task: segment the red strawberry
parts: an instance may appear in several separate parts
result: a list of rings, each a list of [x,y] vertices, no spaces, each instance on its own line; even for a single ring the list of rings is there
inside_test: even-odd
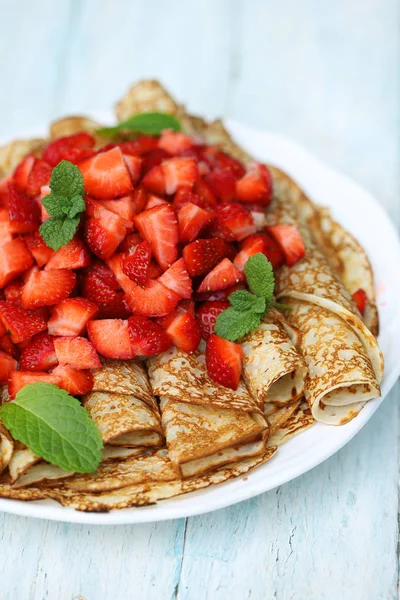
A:
[[[90,257],[89,252],[84,243],[79,238],[75,237],[66,245],[61,247],[52,257],[45,266],[45,270],[60,269],[76,269],[86,267],[90,264]]]
[[[235,390],[238,388],[242,369],[243,351],[242,347],[238,344],[224,339],[213,334],[207,339],[206,352],[206,361],[207,371],[210,377],[217,383],[225,387]]]
[[[18,191],[15,185],[9,182],[8,189],[8,205],[10,224],[10,231],[13,233],[26,233],[34,231],[38,228],[41,222],[41,218],[39,205],[31,198],[30,198],[23,192]]]
[[[103,208],[99,218],[91,217],[86,221],[84,229],[86,243],[94,254],[100,258],[105,259],[109,258],[115,251],[124,238],[127,232],[127,222],[117,215]]]
[[[236,197],[240,202],[249,203],[260,203],[267,206],[271,201],[273,192],[273,186],[271,174],[265,166],[257,163],[252,163],[249,167],[247,173],[240,179],[236,183],[235,193]]]
[[[102,152],[80,163],[79,166],[84,179],[85,193],[101,199],[108,199],[123,196],[131,191],[133,187],[130,175],[123,158],[120,148],[116,147],[106,152]]]
[[[158,281],[162,283],[163,285],[177,294],[182,298],[190,298],[192,294],[192,284],[183,257],[175,262],[172,266],[159,277]]]
[[[155,321],[165,330],[166,330],[176,317],[178,314],[178,307],[167,315],[160,317],[156,318]]]
[[[61,137],[49,143],[43,151],[43,159],[53,167],[54,167],[62,160],[67,160],[75,164],[81,160],[87,158],[93,154],[92,149],[95,143],[94,137],[85,132],[80,132],[69,136]]]
[[[53,341],[53,337],[45,333],[41,333],[33,338],[22,351],[20,359],[20,367],[22,371],[47,371],[55,367],[58,363]]]
[[[133,251],[136,246],[143,241],[139,233],[132,233],[127,235],[126,236],[118,248],[118,253],[122,253],[127,252],[129,253]]]
[[[203,337],[206,341],[214,332],[214,328],[216,319],[221,312],[227,308],[229,308],[230,304],[228,301],[208,301],[203,304],[196,312],[196,317]]]
[[[48,263],[55,253],[55,251],[48,247],[44,241],[38,229],[37,231],[31,234],[27,234],[24,238],[38,266],[41,267]]]
[[[204,178],[200,177],[195,184],[193,190],[199,197],[202,203],[200,206],[206,209],[212,209],[217,205],[217,201],[215,196],[210,186],[205,182]]]
[[[44,161],[39,159],[35,159],[34,163],[28,177],[26,190],[27,196],[34,197],[40,194],[42,186],[46,186],[49,185],[52,173],[52,168],[49,164]]]
[[[159,142],[159,147],[166,151],[172,155],[177,155],[182,153],[187,150],[191,149],[193,145],[193,141],[189,136],[182,133],[176,132],[169,130],[164,130],[161,135]]]
[[[18,347],[14,344],[13,343],[8,335],[3,335],[0,339],[0,349],[14,358],[17,359],[19,358],[19,351]],[[3,325],[0,326],[3,328]]]
[[[236,284],[223,290],[215,291],[200,293],[195,293],[195,300],[199,302],[216,301],[224,301],[229,298],[230,294],[238,290],[245,289],[246,285],[242,282],[237,284]]]
[[[235,197],[235,189],[236,179],[230,169],[225,169],[217,168],[204,176],[204,179],[211,189],[214,195],[223,202],[229,202]]]
[[[156,279],[161,276],[163,272],[160,266],[153,260],[151,260],[149,265],[148,272],[148,279]]]
[[[18,371],[12,371],[10,374],[8,384],[8,392],[11,398],[14,398],[18,391],[29,384],[40,382],[52,384],[61,387],[60,383],[60,379],[57,374],[44,372]]]
[[[133,184],[137,183],[140,177],[143,160],[136,156],[123,153],[123,157],[124,161],[127,167],[132,180]]]
[[[153,280],[149,280],[145,289],[142,288],[132,283],[132,288],[126,296],[125,299],[134,314],[150,317],[158,317],[163,316],[171,312],[175,307],[181,298],[177,293],[167,288],[159,281]]]
[[[60,365],[64,365],[67,364],[76,369],[92,369],[101,368],[101,364],[96,351],[92,344],[85,338],[77,336],[69,336],[65,337],[58,337],[54,338],[54,348],[57,359]]]
[[[177,311],[180,312],[188,312],[194,316],[195,316],[195,303],[194,301],[190,299],[185,299],[187,300],[181,300],[177,307]]]
[[[172,205],[177,212],[184,206],[189,203],[196,205],[205,210],[212,210],[215,205],[211,205],[197,194],[190,190],[186,189],[181,189],[176,192]]]
[[[8,210],[7,208],[0,208],[0,245],[3,245],[13,239],[13,235],[11,231],[11,227]],[[8,199],[8,192],[7,197]]]
[[[179,239],[178,230],[178,222],[173,208],[167,204],[163,204],[141,213],[135,217],[135,224],[141,236],[152,244],[153,253],[157,261],[164,271],[175,262],[178,256],[178,243]]]
[[[132,193],[117,199],[111,200],[104,200],[100,201],[101,205],[106,209],[118,215],[123,219],[132,223],[135,215],[137,213],[134,198],[134,193]]]
[[[25,241],[20,238],[16,238],[0,246],[0,288],[4,287],[8,282],[14,279],[23,273],[33,265],[33,257],[26,244]]]
[[[6,299],[8,303],[15,304],[22,307],[21,298],[23,283],[18,280],[7,285],[4,290],[4,294]],[[1,336],[1,331],[0,334]]]
[[[215,232],[215,237],[220,237],[229,241],[239,241],[256,232],[256,228],[252,216],[241,204],[232,202],[218,206],[215,210],[216,221]]]
[[[194,316],[188,312],[185,312],[177,315],[167,328],[166,332],[172,341],[174,345],[185,352],[190,353],[196,350],[201,340],[201,332],[198,324]]]
[[[279,245],[284,255],[287,266],[292,266],[302,258],[305,254],[305,247],[301,235],[296,226],[282,224],[278,225],[265,227],[266,229],[273,237]]]
[[[213,162],[218,168],[223,169],[227,169],[238,179],[244,176],[246,171],[242,163],[238,160],[229,155],[222,151],[217,151],[213,158]]]
[[[4,352],[0,351],[0,384],[6,384],[8,380],[9,376],[11,372],[17,370],[17,361],[13,357],[8,354]]]
[[[142,174],[145,175],[155,167],[161,166],[162,161],[170,157],[169,153],[164,150],[160,148],[155,148],[143,154],[143,159]],[[162,180],[163,190],[164,188],[164,177],[160,169],[160,176]]]
[[[44,306],[49,306],[57,304],[69,296],[74,288],[76,280],[76,274],[67,269],[57,269],[50,271],[44,271],[32,272],[23,287],[21,299],[24,307],[28,309],[33,309]]]
[[[368,298],[366,292],[362,289],[360,288],[352,294],[353,300],[354,300],[361,315],[364,315],[364,313],[368,303]]]
[[[165,191],[167,195],[174,194],[179,189],[192,187],[198,177],[198,170],[196,161],[194,159],[186,157],[176,157],[164,161],[162,164],[162,168],[165,180]]]
[[[130,341],[128,321],[119,319],[106,319],[102,320],[90,321],[87,326],[89,339],[97,351],[102,355],[108,358],[121,359],[127,359],[134,358],[135,354]]]
[[[148,199],[148,195],[145,189],[139,187],[134,190],[134,191],[132,195],[132,199],[133,203],[134,211],[135,214],[139,214],[143,210],[147,203]]]
[[[14,172],[12,176],[13,181],[18,191],[26,191],[27,186],[28,182],[28,178],[36,159],[34,155],[29,154],[19,163]]]
[[[136,246],[131,254],[129,254],[122,259],[121,265],[123,273],[138,286],[144,287],[148,277],[148,272],[152,254],[151,244],[147,241],[143,241]]]
[[[147,203],[144,210],[148,210],[155,207],[163,204],[167,204],[167,201],[155,195],[150,194]]]
[[[81,370],[75,369],[69,365],[58,365],[51,374],[59,380],[58,386],[72,395],[82,395],[90,392],[93,388],[93,374],[88,370]]]
[[[264,254],[271,263],[274,269],[276,269],[284,263],[284,256],[277,242],[268,233],[256,233],[258,234],[253,234],[244,239],[240,244],[241,250],[234,259],[234,265],[242,272],[249,257],[261,252]]]
[[[145,166],[144,170],[145,174],[140,184],[147,190],[153,193],[161,195],[165,194],[165,179],[161,164],[151,167],[146,173]]]
[[[183,250],[183,257],[190,277],[194,277],[206,274],[225,257],[231,255],[231,245],[221,239],[199,239],[186,246]]]
[[[201,283],[198,289],[199,293],[222,290],[228,288],[237,283],[244,280],[244,276],[233,264],[229,259],[225,258],[207,275]]]
[[[171,345],[171,342],[168,336],[162,327],[157,323],[143,316],[133,316],[128,319],[128,327],[131,344],[135,355],[142,356],[151,356],[167,351]]]
[[[82,293],[85,298],[97,304],[99,308],[99,312],[98,317],[106,319],[110,318],[126,318],[128,313],[124,303],[124,292],[120,291],[117,291],[108,285],[106,281],[99,276],[96,272],[90,271],[84,278]]]
[[[207,211],[191,203],[187,203],[178,211],[179,232],[179,236],[181,243],[185,244],[194,240],[197,238],[202,230],[213,221],[213,215]]]
[[[98,312],[98,308],[96,304],[87,299],[78,297],[67,298],[54,307],[51,318],[48,322],[48,329],[50,334],[56,336],[73,336],[82,334],[85,330],[89,320],[95,317]]]
[[[29,311],[3,301],[0,301],[0,319],[4,327],[11,337],[11,341],[14,343],[19,343],[28,340],[35,335],[47,329],[47,324],[43,318]]]

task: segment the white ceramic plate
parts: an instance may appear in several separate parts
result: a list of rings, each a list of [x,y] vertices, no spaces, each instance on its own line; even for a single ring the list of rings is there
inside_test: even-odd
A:
[[[400,309],[398,301],[400,290],[400,270],[394,266],[400,264],[400,246],[396,231],[383,210],[370,194],[348,179],[325,165],[301,147],[289,140],[277,135],[253,130],[235,122],[227,122],[228,126],[234,137],[256,157],[285,170],[296,180],[313,200],[332,209],[334,217],[354,234],[368,252],[375,273],[381,329],[379,341],[385,357],[385,374],[382,387],[382,398],[370,402],[353,421],[341,427],[334,427],[318,424],[294,438],[278,450],[277,454],[267,463],[244,476],[210,488],[161,502],[152,506],[127,509],[106,513],[86,513],[63,507],[52,501],[27,502],[0,499],[0,510],[18,515],[77,523],[98,524],[116,524],[150,522],[196,515],[231,505],[272,489],[301,475],[325,460],[341,448],[366,424],[400,375]],[[110,115],[95,115],[102,122],[110,121]],[[27,137],[44,133],[37,130],[20,135]]]

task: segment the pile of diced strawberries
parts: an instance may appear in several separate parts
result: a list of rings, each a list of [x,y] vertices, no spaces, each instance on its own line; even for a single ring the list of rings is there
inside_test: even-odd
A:
[[[293,264],[305,253],[297,228],[284,225],[264,228],[264,212],[272,198],[272,179],[266,167],[256,162],[245,168],[243,164],[215,147],[199,143],[183,133],[164,131],[160,137],[140,136],[136,140],[107,145],[96,151],[94,137],[84,132],[52,141],[44,148],[41,158],[27,155],[11,175],[0,182],[0,383],[7,384],[11,399],[25,384],[39,381],[52,382],[75,396],[87,393],[93,386],[91,369],[101,368],[99,355],[114,359],[128,359],[159,354],[174,345],[187,353],[195,351],[203,337],[207,342],[207,368],[214,380],[235,390],[241,371],[242,350],[240,345],[218,337],[213,332],[216,316],[229,305],[227,298],[232,291],[246,287],[244,267],[250,256],[262,251],[276,269],[284,263]],[[48,194],[52,169],[62,160],[68,160],[79,167],[84,179],[86,209],[75,238],[56,252],[45,245],[39,231],[40,224],[49,216],[40,200]]]

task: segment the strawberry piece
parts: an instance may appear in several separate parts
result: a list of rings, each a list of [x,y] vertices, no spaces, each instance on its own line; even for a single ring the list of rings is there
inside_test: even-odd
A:
[[[352,296],[361,315],[364,315],[364,313],[368,303],[368,298],[366,292],[362,289],[360,288],[352,294]]]
[[[0,322],[0,339],[7,335],[7,333],[6,329],[1,321]]]
[[[18,191],[15,185],[9,182],[8,189],[8,205],[10,224],[10,229],[11,233],[26,233],[35,231],[39,226],[41,222],[41,218],[39,205],[34,200],[30,198],[23,192]]]
[[[0,246],[0,288],[4,287],[8,282],[14,279],[31,267],[34,261],[32,255],[23,239],[19,238],[16,238]]]
[[[54,269],[69,269],[71,270],[86,267],[90,264],[90,257],[89,252],[83,241],[76,237],[74,237],[69,243],[61,247],[49,260],[45,267],[46,271]]]
[[[162,327],[157,323],[143,316],[133,316],[128,319],[128,327],[131,344],[135,355],[142,356],[151,356],[159,354],[169,349],[171,345],[171,342],[168,336]]]
[[[4,352],[0,351],[0,384],[7,384],[9,376],[11,372],[17,370],[17,361],[13,357],[8,354]]]
[[[207,211],[191,203],[187,203],[178,211],[179,232],[179,236],[181,243],[185,244],[196,239],[202,230],[203,231],[213,220],[213,215]]]
[[[247,173],[236,182],[235,193],[236,198],[241,202],[246,203],[260,203],[266,206],[266,205],[270,204],[273,193],[273,184],[271,175],[268,169],[263,165],[256,163],[252,163],[248,168]]]
[[[122,259],[121,265],[123,273],[132,281],[137,285],[143,287],[145,286],[148,276],[149,267],[152,255],[151,244],[147,241],[143,241],[137,245],[131,254],[129,254]]]
[[[12,371],[9,376],[8,385],[8,392],[11,398],[14,398],[17,393],[26,385],[40,382],[52,384],[61,387],[60,383],[60,379],[57,374],[44,372],[18,371]]]
[[[34,163],[28,177],[27,181],[26,192],[29,197],[34,197],[40,194],[42,186],[46,186],[50,184],[50,181],[52,173],[52,168],[49,164],[44,161],[39,159],[35,159]]]
[[[240,204],[232,202],[218,206],[215,210],[216,220],[214,235],[229,241],[239,241],[256,232],[256,228],[252,217],[248,211]]]
[[[273,268],[276,269],[284,263],[284,256],[277,242],[267,233],[259,233],[248,236],[240,243],[241,250],[234,259],[234,265],[242,272],[249,257],[254,255],[260,252],[264,254],[271,263]]]
[[[139,214],[143,210],[147,203],[148,199],[148,195],[145,189],[139,187],[137,188],[136,188],[132,195],[132,199],[134,208],[134,212],[135,214]]]
[[[206,352],[206,365],[209,376],[217,383],[225,387],[235,390],[238,388],[242,369],[243,351],[242,347],[238,344],[224,339],[213,334],[207,339]]]
[[[165,177],[160,163],[157,165],[152,167],[146,172],[145,165],[143,169],[146,173],[142,179],[141,184],[147,190],[153,193],[161,195],[165,194]]]
[[[223,290],[234,285],[244,280],[244,276],[233,264],[228,258],[224,258],[203,280],[198,289],[198,293]]]
[[[26,191],[27,186],[28,182],[28,178],[36,159],[34,155],[29,154],[17,165],[12,176],[12,179],[18,191]]]
[[[149,280],[146,287],[144,289],[132,283],[132,288],[126,295],[125,299],[134,315],[140,315],[150,317],[158,317],[163,316],[171,312],[178,303],[181,298],[176,292],[166,287],[159,281],[153,280]]]
[[[273,226],[267,226],[266,229],[269,232],[279,245],[284,255],[286,263],[289,267],[292,266],[302,258],[305,254],[305,247],[301,235],[296,226],[281,224]]]
[[[27,234],[24,238],[28,247],[30,250],[38,266],[41,267],[48,263],[48,261],[55,255],[55,251],[47,246],[38,230],[31,234]]]
[[[53,337],[45,333],[41,333],[33,338],[22,351],[20,358],[20,367],[22,371],[37,371],[41,372],[50,370],[58,364],[58,360],[55,351]]]
[[[67,160],[75,164],[76,164],[81,160],[87,158],[93,154],[93,150],[92,149],[95,143],[94,137],[85,132],[80,132],[72,135],[61,137],[49,143],[43,151],[43,160],[54,167],[62,160]]]
[[[214,195],[223,202],[228,202],[234,199],[235,191],[236,179],[230,169],[225,169],[217,168],[204,176],[204,179],[211,189]]]
[[[159,206],[163,204],[167,204],[167,201],[155,195],[150,194],[147,203],[144,210],[148,210],[157,206]]]
[[[0,349],[14,358],[17,359],[19,358],[19,350],[17,346],[13,343],[8,335],[3,335],[0,339]],[[0,326],[3,328],[3,325]]]
[[[183,257],[190,277],[194,277],[206,274],[224,258],[230,255],[231,251],[231,245],[221,239],[199,239],[186,246],[183,250]]]
[[[4,294],[6,299],[8,303],[15,304],[22,307],[21,297],[23,284],[21,281],[17,280],[7,285],[4,289]],[[0,334],[1,336],[1,331]]]
[[[164,150],[160,148],[156,148],[146,152],[143,156],[142,174],[145,175],[151,170],[155,167],[160,166],[163,160],[170,158],[170,154]]]
[[[133,188],[132,182],[129,171],[125,164],[121,150],[118,146],[106,152],[102,152],[80,163],[79,166],[84,179],[84,184],[86,193],[92,196],[102,199],[107,199],[127,195]]]
[[[60,365],[64,365],[67,364],[76,369],[92,369],[101,368],[100,360],[94,346],[85,338],[78,336],[67,336],[65,337],[56,337],[54,340],[54,348],[57,359]]]
[[[148,272],[148,279],[156,279],[161,276],[163,272],[160,266],[153,260],[150,261]]]
[[[215,196],[210,186],[204,180],[204,178],[200,177],[195,184],[193,190],[199,197],[202,203],[200,206],[206,209],[213,209],[217,205],[217,201]]]
[[[212,211],[215,205],[210,205],[207,200],[206,200],[190,190],[185,189],[181,189],[176,192],[172,205],[177,212],[184,206],[189,203],[196,205],[205,210]]]
[[[183,299],[185,300],[181,300],[177,307],[177,311],[180,312],[188,312],[194,316],[195,316],[195,302],[191,299]]]
[[[133,184],[137,183],[140,177],[142,164],[143,163],[142,159],[136,156],[123,153],[123,157],[126,167],[127,167]]]
[[[172,311],[172,312],[165,316],[156,318],[155,321],[165,330],[166,330],[176,317],[178,314],[178,306],[177,309]]]
[[[227,169],[238,179],[242,178],[245,175],[246,171],[242,163],[238,160],[222,151],[217,151],[213,157],[213,161],[214,165],[220,169]]]
[[[198,324],[194,316],[188,312],[181,313],[183,314],[178,314],[165,331],[172,341],[174,345],[185,352],[190,353],[194,352],[197,348],[201,340],[201,332]]]
[[[57,269],[50,271],[44,271],[32,272],[23,287],[21,299],[24,307],[28,309],[32,309],[45,306],[49,306],[57,304],[69,296],[74,288],[76,280],[76,274],[67,269]]]
[[[223,290],[206,292],[200,293],[196,293],[194,297],[196,301],[200,302],[215,301],[224,301],[229,298],[230,294],[238,290],[245,289],[246,287],[244,283],[245,282],[241,282]]]
[[[118,284],[118,288],[122,288],[125,293],[129,293],[131,291],[136,287],[134,283],[125,275],[122,269],[122,262],[126,256],[122,254],[115,254],[107,261],[107,265],[112,272]]]
[[[207,340],[209,336],[213,334],[216,321],[218,315],[230,306],[230,303],[226,301],[208,301],[203,304],[196,312],[196,316],[201,332],[203,339]]]
[[[118,199],[110,200],[103,200],[99,202],[106,209],[119,216],[123,219],[132,223],[135,215],[137,213],[134,200],[133,198],[134,194],[133,193]]]
[[[3,301],[0,301],[0,319],[4,327],[11,337],[11,341],[14,343],[19,343],[28,340],[35,335],[47,329],[47,324],[43,318],[29,311]]]
[[[0,208],[0,245],[3,245],[13,239],[13,235],[11,231],[11,226],[9,218],[9,213],[7,208]],[[8,199],[8,193],[7,196]]]
[[[165,192],[167,195],[174,194],[179,189],[185,188],[186,189],[192,187],[197,179],[199,174],[196,160],[189,157],[176,157],[163,161],[161,166],[165,180]]]
[[[73,298],[67,298],[54,307],[51,317],[48,322],[48,329],[50,334],[54,336],[71,336],[80,335],[85,331],[88,321],[96,316],[98,312],[98,308],[96,304],[85,298],[75,297]]]
[[[132,233],[127,235],[126,236],[118,248],[118,253],[125,253],[123,252],[131,253],[137,245],[141,243],[143,241],[139,233]]]
[[[151,243],[154,256],[163,270],[165,270],[175,262],[178,256],[178,243],[179,239],[178,222],[173,208],[168,204],[163,204],[141,213],[135,217],[135,224],[142,238]]]
[[[173,291],[181,297],[187,299],[191,297],[192,293],[192,281],[190,279],[183,257],[175,262],[172,266],[159,277],[158,281],[162,283],[164,286]]]
[[[102,212],[100,213],[99,218],[91,217],[86,221],[84,228],[84,233],[86,242],[92,252],[100,258],[105,259],[109,258],[115,251],[124,238],[127,232],[127,222],[114,213],[103,208]]]
[[[120,319],[106,319],[102,320],[90,321],[87,326],[89,339],[97,351],[102,355],[108,358],[121,359],[127,359],[134,358],[135,354],[130,341],[128,321]]]
[[[161,135],[159,142],[159,147],[167,152],[172,155],[177,155],[182,153],[192,148],[193,142],[190,136],[178,132],[174,132],[170,130],[164,130]]]
[[[75,369],[69,365],[58,365],[51,374],[59,380],[58,386],[72,395],[83,395],[89,392],[93,389],[93,374],[88,370]]]

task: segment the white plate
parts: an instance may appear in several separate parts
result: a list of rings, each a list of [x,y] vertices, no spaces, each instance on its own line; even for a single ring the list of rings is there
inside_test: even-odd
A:
[[[366,424],[400,375],[400,310],[398,300],[400,292],[400,270],[394,266],[400,264],[400,246],[396,231],[383,210],[370,194],[348,179],[325,165],[297,144],[278,135],[256,131],[235,122],[227,122],[228,126],[234,137],[256,157],[285,170],[298,182],[314,201],[330,207],[335,217],[357,237],[367,251],[372,263],[375,274],[381,327],[379,341],[385,357],[385,374],[382,387],[382,398],[370,402],[353,421],[341,427],[333,427],[317,424],[284,445],[270,461],[244,476],[210,488],[161,502],[152,506],[120,510],[108,513],[85,513],[62,507],[52,501],[27,502],[0,499],[0,510],[18,515],[77,523],[98,524],[116,524],[150,522],[196,515],[231,505],[272,489],[291,480],[313,468],[339,450]],[[38,130],[22,134],[27,137],[42,133]],[[104,121],[110,121],[110,115],[96,115]]]

